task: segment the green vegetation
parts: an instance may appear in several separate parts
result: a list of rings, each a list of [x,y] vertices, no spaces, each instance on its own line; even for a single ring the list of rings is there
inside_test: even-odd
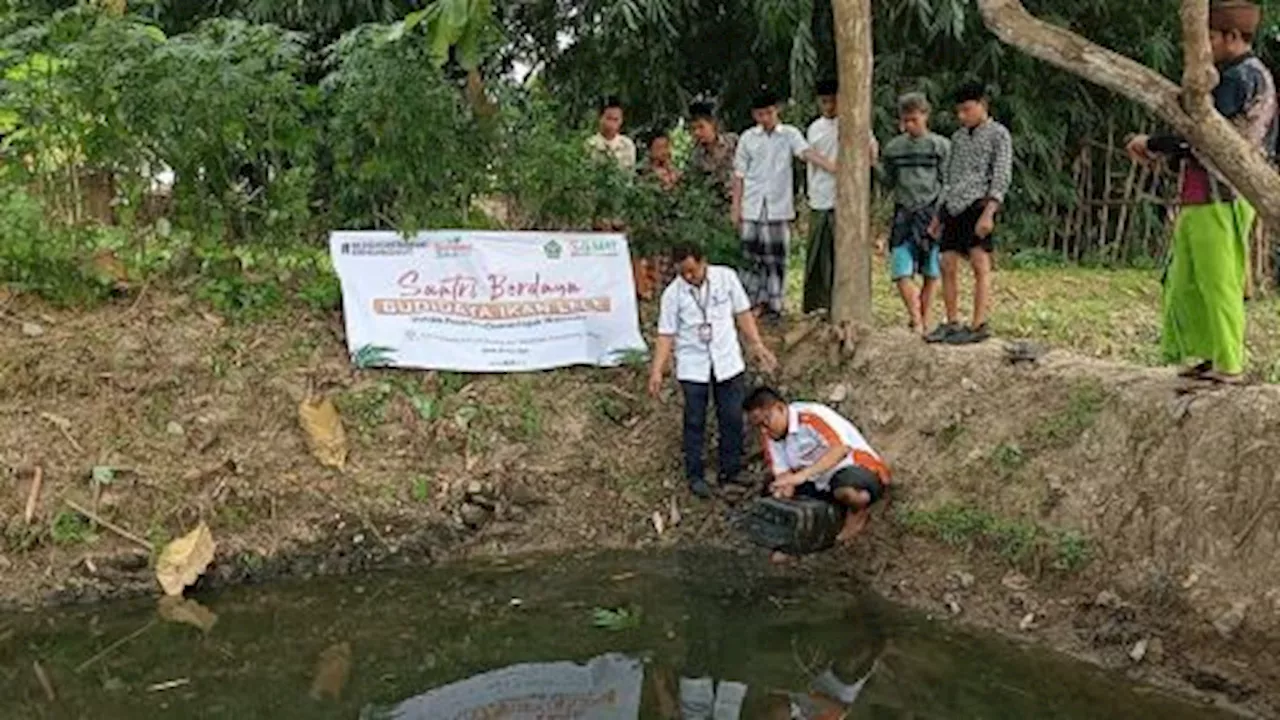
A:
[[[1044,447],[1063,447],[1075,443],[1083,432],[1092,427],[1105,405],[1107,394],[1100,384],[1094,381],[1080,384],[1070,391],[1065,408],[1041,419],[1030,431],[1030,438],[1036,445]]]
[[[66,510],[62,510],[54,518],[50,528],[51,538],[56,545],[74,545],[90,542],[96,539],[90,521],[77,512]]]
[[[1028,459],[1021,446],[1015,443],[1003,443],[994,449],[991,455],[991,461],[1002,476],[1008,477],[1024,466]]]
[[[418,476],[413,481],[411,489],[411,495],[414,501],[421,503],[427,502],[431,499],[433,482],[429,477],[423,476]]]
[[[641,623],[641,613],[638,607],[612,609],[600,608],[594,609],[592,613],[592,623],[594,627],[612,632],[619,632],[639,627]]]
[[[1078,532],[1048,530],[1028,520],[1003,518],[983,509],[952,503],[931,510],[913,509],[898,509],[897,519],[909,531],[935,538],[951,546],[992,550],[1014,565],[1028,565],[1033,558],[1047,558],[1055,569],[1072,573],[1084,567],[1091,555],[1088,540]]]

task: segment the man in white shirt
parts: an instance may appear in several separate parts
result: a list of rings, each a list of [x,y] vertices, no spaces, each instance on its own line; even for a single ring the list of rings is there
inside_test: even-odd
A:
[[[637,161],[637,149],[632,139],[621,133],[624,118],[622,105],[616,97],[609,97],[601,106],[598,124],[598,132],[587,140],[587,145],[589,149],[616,162],[621,169],[628,172],[634,171]]]
[[[807,314],[819,310],[830,310],[834,281],[835,253],[836,175],[814,163],[807,165],[807,193],[810,210],[810,234],[806,260],[802,311]],[[808,127],[807,142],[821,156],[835,160],[839,150],[837,95],[839,85],[835,79],[818,82],[817,93],[821,115]],[[878,145],[873,135],[869,140],[872,166],[876,161]]]
[[[747,269],[743,273],[744,284],[753,305],[771,320],[780,319],[783,309],[790,226],[795,217],[792,159],[797,157],[835,174],[836,162],[813,150],[797,128],[781,122],[777,95],[765,92],[754,100],[752,114],[757,125],[741,134],[735,155],[732,201],[732,222],[740,229]]]
[[[649,393],[656,397],[660,392],[666,367],[673,356],[684,399],[683,442],[685,473],[693,494],[706,499],[712,494],[705,477],[703,456],[708,399],[714,396],[719,430],[719,479],[721,484],[736,482],[741,469],[744,428],[743,409],[745,364],[738,332],[744,336],[763,370],[770,371],[778,364],[760,336],[746,293],[736,273],[731,268],[709,265],[700,249],[691,245],[681,245],[673,250],[672,259],[680,274],[666,289],[661,297],[657,339],[649,382]]]
[[[762,446],[774,479],[768,488],[776,498],[788,498],[798,495],[823,499],[842,505],[849,511],[837,541],[847,542],[863,529],[868,519],[870,506],[882,498],[890,482],[890,474],[886,465],[853,424],[828,407],[819,404],[798,402],[788,404],[776,391],[763,386],[752,392],[744,404],[751,425],[760,429]]]

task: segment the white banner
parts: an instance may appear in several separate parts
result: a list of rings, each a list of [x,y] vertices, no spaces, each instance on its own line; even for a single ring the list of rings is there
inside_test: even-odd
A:
[[[635,720],[639,714],[644,671],[641,661],[616,654],[596,657],[586,665],[563,662],[517,665],[490,672],[437,689],[403,702],[387,714],[395,720],[484,720],[492,718],[509,718],[513,720]]]
[[[354,363],[362,367],[396,367],[475,372],[511,372],[540,370],[576,365],[616,366],[627,354],[648,352],[640,331],[627,239],[619,234],[574,233],[427,231],[406,240],[395,232],[336,232],[331,234],[331,254],[342,288],[348,346]]]

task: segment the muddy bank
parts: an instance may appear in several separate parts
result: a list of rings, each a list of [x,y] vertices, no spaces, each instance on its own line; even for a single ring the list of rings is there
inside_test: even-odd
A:
[[[344,355],[337,317],[299,316],[251,326],[234,326],[199,310],[184,297],[153,295],[141,302],[72,316],[21,300],[8,311],[45,329],[35,337],[15,323],[0,334],[0,485],[0,597],[7,608],[156,592],[146,549],[68,511],[68,499],[150,543],[161,544],[205,519],[219,542],[218,558],[203,582],[208,586],[513,553],[702,544],[739,546],[726,521],[732,503],[694,504],[679,484],[678,399],[645,399],[643,369],[587,370],[514,377],[352,371]],[[1263,387],[1182,393],[1171,374],[1050,353],[1034,364],[1010,365],[1000,343],[961,349],[927,347],[903,333],[885,331],[865,341],[849,361],[832,357],[817,331],[785,351],[783,386],[795,396],[833,402],[858,422],[895,467],[900,492],[858,546],[804,562],[805,570],[851,572],[895,600],[1089,658],[1128,675],[1273,715],[1280,692],[1280,666],[1266,645],[1277,633],[1276,547],[1280,531],[1272,506],[1280,390]],[[335,398],[347,429],[351,459],[343,472],[323,468],[312,458],[297,424],[297,406],[311,386]],[[24,514],[37,467],[43,480],[30,524]]]

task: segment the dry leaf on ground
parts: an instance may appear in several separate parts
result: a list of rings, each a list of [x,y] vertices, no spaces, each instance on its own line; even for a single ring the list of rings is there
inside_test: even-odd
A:
[[[167,595],[159,600],[158,607],[158,613],[161,618],[169,622],[192,625],[208,633],[217,622],[218,616],[194,600],[184,598],[179,595]]]
[[[352,650],[348,641],[333,645],[323,651],[318,658],[310,694],[312,698],[318,700],[328,697],[335,701],[339,699],[350,673],[352,658]]]
[[[313,396],[303,400],[299,407],[299,421],[307,437],[314,457],[323,465],[340,469],[344,469],[347,458],[347,446],[344,429],[336,407],[330,399],[320,396]]]
[[[206,524],[202,522],[196,529],[166,546],[158,559],[156,567],[156,577],[167,595],[181,595],[185,588],[195,583],[213,560],[216,544],[210,531]]]

